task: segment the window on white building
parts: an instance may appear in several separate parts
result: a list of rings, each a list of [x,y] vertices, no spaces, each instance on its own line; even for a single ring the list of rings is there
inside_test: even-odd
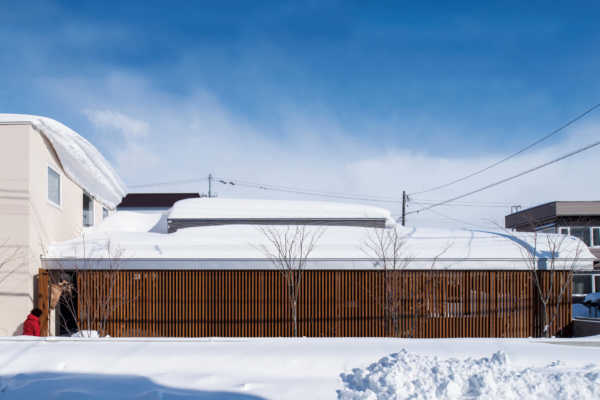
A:
[[[93,200],[87,193],[83,193],[83,226],[87,227],[92,226],[93,226],[94,221],[94,213]]]
[[[107,218],[109,215],[109,210],[105,207],[103,207],[102,210],[102,215],[103,219]]]
[[[48,167],[48,200],[54,204],[60,207],[61,201],[60,174],[50,167]]]

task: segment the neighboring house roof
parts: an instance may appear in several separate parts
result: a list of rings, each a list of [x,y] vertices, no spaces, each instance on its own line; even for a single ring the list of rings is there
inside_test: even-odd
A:
[[[119,268],[162,269],[272,269],[273,265],[260,248],[271,245],[259,227],[244,225],[211,226],[188,228],[169,234],[159,230],[162,213],[119,212],[87,231],[85,237],[51,245],[44,265],[48,268],[103,268],[106,259],[117,258]],[[530,268],[527,251],[533,248],[534,233],[514,233],[468,230],[445,230],[412,228],[396,225],[386,229],[397,229],[404,242],[400,255],[411,269],[517,269],[526,270]],[[325,229],[311,256],[307,268],[312,269],[381,269],[375,257],[365,250],[367,238],[375,232],[373,228],[351,227],[318,227],[308,226],[308,230]],[[594,258],[584,244],[577,238],[559,235],[538,234],[537,253],[541,258],[550,257],[546,236],[563,241],[559,250],[557,268],[570,265],[573,258],[578,258],[577,265],[582,268],[592,268]],[[118,256],[107,251],[107,243],[117,252]],[[88,260],[80,261],[85,256]]]
[[[12,124],[27,123],[46,137],[53,147],[66,175],[79,186],[99,201],[111,208],[116,207],[128,190],[125,185],[114,169],[94,146],[76,132],[61,123],[49,118],[31,115],[11,114],[0,114],[0,124]]]
[[[234,224],[253,224],[258,225],[281,224],[297,224],[383,227],[396,224],[388,210],[371,206],[333,202],[248,199],[216,198],[201,198],[184,200],[175,203],[169,214],[169,223],[171,227],[175,226],[177,229],[195,226]]]
[[[117,207],[120,208],[171,208],[174,204],[176,202],[181,200],[200,197],[199,193],[128,193]]]
[[[551,222],[558,217],[596,217],[600,216],[600,201],[554,201],[525,209],[505,216],[505,226],[508,228],[518,228],[525,227],[530,229]]]

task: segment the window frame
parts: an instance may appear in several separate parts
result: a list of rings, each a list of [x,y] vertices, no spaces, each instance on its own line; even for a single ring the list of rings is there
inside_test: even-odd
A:
[[[588,247],[593,248],[600,248],[600,243],[596,244],[595,245],[594,238],[594,229],[598,229],[600,232],[600,226],[585,226],[577,225],[575,226],[561,226],[557,227],[558,233],[560,234],[565,234],[570,236],[574,236],[572,233],[572,229],[587,229],[589,230],[590,244]],[[564,233],[562,231],[562,230],[566,230],[568,232]]]
[[[594,275],[590,274],[576,274],[573,276],[572,287],[572,295],[575,296],[584,296],[590,293],[594,290]],[[582,277],[587,279],[588,280],[589,288],[589,292],[577,292],[575,291],[576,287],[576,278],[582,278]]]
[[[90,208],[89,207],[90,224],[86,225],[83,218],[85,210],[83,208],[83,197],[82,198],[82,226],[85,227],[93,227],[95,223],[94,208],[94,199],[88,192],[84,191],[83,192],[82,196],[88,196],[89,200]]]
[[[55,167],[47,163],[47,171],[46,169],[47,174],[46,179],[47,188],[47,193],[46,199],[49,204],[61,210],[62,210],[62,203],[63,195],[62,190],[63,186],[62,183],[62,173]],[[50,199],[50,188],[49,181],[50,171],[54,172],[58,177],[58,190],[59,202],[57,203]]]

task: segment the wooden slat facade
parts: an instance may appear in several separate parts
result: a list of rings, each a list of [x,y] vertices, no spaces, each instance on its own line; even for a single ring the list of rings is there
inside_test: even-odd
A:
[[[304,275],[298,307],[298,335],[310,337],[377,337],[390,336],[424,338],[453,337],[519,337],[540,336],[543,328],[543,315],[537,291],[530,271],[482,271],[406,270],[393,272],[354,270],[307,270]],[[277,270],[121,270],[117,271],[80,271],[76,273],[78,316],[82,328],[98,330],[115,337],[133,336],[188,337],[279,337],[292,335],[292,326],[283,277]],[[556,301],[561,285],[569,276],[568,272],[539,271],[541,281],[547,289],[553,283],[554,296],[549,307],[558,307],[559,312],[550,329],[552,334],[560,334],[571,322],[571,284],[558,305]]]

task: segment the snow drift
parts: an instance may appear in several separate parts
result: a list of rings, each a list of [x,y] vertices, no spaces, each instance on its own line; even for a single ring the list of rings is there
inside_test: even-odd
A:
[[[557,361],[542,367],[517,368],[511,365],[507,355],[500,350],[489,357],[460,359],[452,358],[441,360],[434,356],[411,353],[403,349],[399,352],[383,358],[364,369],[356,368],[350,373],[340,374],[344,388],[338,391],[338,400],[432,399],[461,399],[465,398],[488,399],[520,399],[524,398],[547,399],[580,399],[597,398],[600,394],[600,366],[593,364],[578,368],[570,368]]]

